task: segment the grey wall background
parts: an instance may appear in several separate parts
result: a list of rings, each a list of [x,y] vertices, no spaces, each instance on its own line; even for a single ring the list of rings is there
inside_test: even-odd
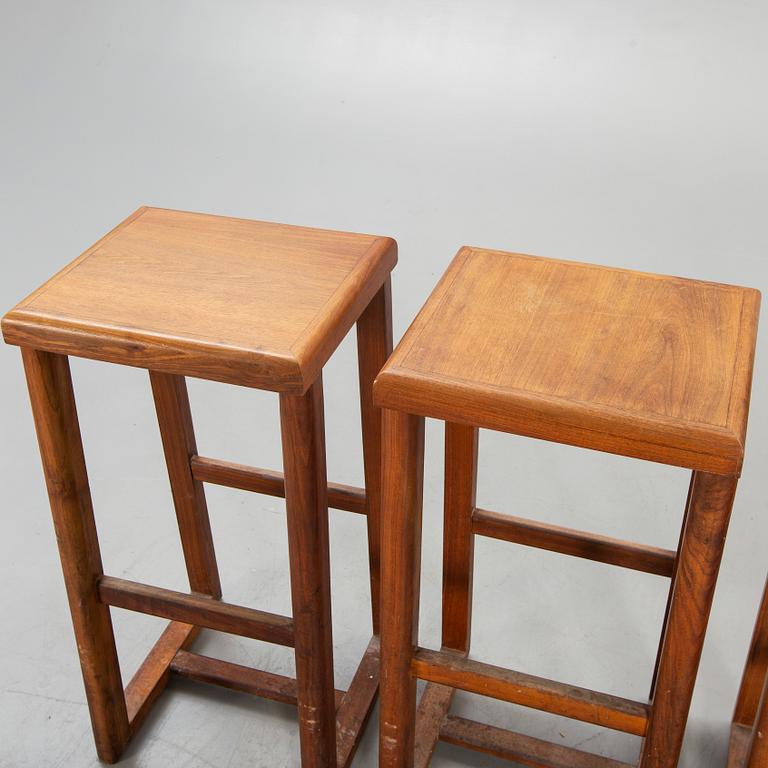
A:
[[[458,247],[466,243],[765,288],[768,108],[765,96],[768,8],[764,2],[709,1],[455,2],[69,2],[0,0],[0,307],[7,309],[142,203],[395,236],[402,256],[394,277],[395,335],[398,339]],[[0,766],[92,766],[96,763],[18,351],[1,347],[0,474],[2,491],[0,669]],[[665,580],[486,540],[478,540],[474,657],[637,699],[647,694],[665,597]],[[186,586],[147,378],[143,372],[74,360],[73,368],[107,572],[182,589]],[[670,547],[675,545],[688,478],[683,471],[496,434],[482,433],[479,501],[484,506]],[[766,570],[766,329],[758,349],[748,451],[681,765],[708,768],[724,765],[729,721]],[[291,708],[179,682],[159,705],[124,759],[125,766],[295,766],[298,738]],[[209,501],[227,598],[274,611],[290,611],[282,502],[211,487]],[[190,385],[201,453],[280,468],[276,396],[193,380]],[[337,685],[346,686],[369,635],[363,520],[331,512]],[[354,338],[347,338],[326,371],[329,475],[340,482],[361,482]],[[637,753],[637,740],[476,697],[458,696],[456,708],[477,718],[629,760]],[[442,427],[428,425],[422,643],[436,647],[439,634]],[[293,668],[289,652],[254,642],[215,636],[199,647],[233,660],[287,673]],[[114,611],[125,676],[130,676],[159,631],[162,622]],[[434,766],[502,765],[491,759],[441,745]],[[376,765],[375,720],[359,753],[358,766]]]

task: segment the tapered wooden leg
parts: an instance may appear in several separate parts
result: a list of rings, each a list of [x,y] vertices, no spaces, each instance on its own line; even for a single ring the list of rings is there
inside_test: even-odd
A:
[[[322,380],[318,380],[303,396],[280,394],[280,407],[294,629],[298,705],[302,768],[328,768],[336,766],[335,700],[332,645],[328,520]]]
[[[197,450],[185,377],[150,371],[150,378],[181,539],[191,590],[217,598],[221,598],[221,588],[203,485],[192,476],[190,460]]]
[[[696,472],[690,494],[690,502],[677,565],[667,624],[659,663],[651,714],[640,763],[641,768],[672,768],[678,761],[715,587],[737,482],[735,477]]]
[[[424,440],[424,418],[384,409],[383,414],[382,535],[382,654],[380,692],[381,703],[379,764],[381,768],[409,768],[413,767],[416,699],[416,681],[411,672],[411,662],[418,637],[418,614],[419,598]]]
[[[472,515],[476,501],[478,428],[452,423],[445,423],[445,464],[443,566],[442,646],[467,654],[470,646],[474,552],[474,536],[472,530]]]
[[[392,332],[391,281],[388,277],[357,322],[358,362],[360,387],[361,417],[365,483],[373,632],[379,634],[380,592],[380,527],[381,493],[381,411],[373,405],[373,382],[391,353],[393,345]]]
[[[24,363],[53,519],[98,755],[104,762],[116,762],[129,739],[129,725],[109,608],[98,599],[97,580],[102,574],[102,565],[68,359],[64,356],[22,348]]]

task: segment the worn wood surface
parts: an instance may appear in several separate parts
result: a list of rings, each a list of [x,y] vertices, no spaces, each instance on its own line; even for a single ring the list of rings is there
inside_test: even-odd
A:
[[[656,677],[648,728],[639,768],[666,768],[677,764],[681,748],[725,540],[737,483],[736,477],[695,472],[688,507]]]
[[[670,577],[673,572],[676,555],[674,551],[638,544],[608,537],[476,508],[472,516],[472,528],[474,533],[511,542],[654,574]]]
[[[303,768],[326,768],[336,764],[335,717],[327,491],[322,379],[318,379],[304,395],[280,394],[280,413],[286,497],[286,508],[297,686],[301,761]]]
[[[751,738],[749,755],[747,759],[746,768],[765,768],[768,764],[768,687],[766,687],[757,712]]]
[[[424,422],[423,418],[385,409],[383,413],[382,527],[381,577],[382,581],[382,609],[379,753],[379,768],[412,768],[414,757],[414,724],[416,708],[416,681],[411,672],[411,659],[418,642],[418,621],[421,545],[421,519],[423,498]]]
[[[384,282],[396,261],[396,244],[389,238],[338,232],[143,207],[14,308],[1,321],[6,342],[161,371],[293,393],[303,393]]]
[[[190,623],[216,630],[286,646],[292,646],[294,642],[293,619],[267,612],[219,601],[206,595],[188,594],[109,576],[103,576],[98,579],[98,593],[101,600],[106,604],[125,609],[157,616],[179,622]]]
[[[730,735],[727,768],[746,768],[746,759],[752,739],[752,729],[737,723],[733,723],[731,729]]]
[[[215,685],[240,692],[292,705],[297,705],[297,686],[295,678],[268,672],[180,649],[173,658],[170,664],[170,672],[193,681]],[[342,702],[345,692],[335,691],[335,701],[337,706]]]
[[[636,735],[644,735],[648,719],[648,708],[646,704],[562,683],[465,658],[462,654],[446,651],[436,651],[419,648],[413,657],[412,670],[417,677],[451,687],[529,707]]]
[[[381,436],[382,423],[381,411],[373,404],[373,385],[376,377],[391,353],[393,347],[391,282],[389,277],[357,321],[357,335],[361,420],[366,495],[367,532],[368,540],[373,632],[378,635],[380,628],[380,568],[381,504]]]
[[[191,590],[217,598],[221,597],[221,587],[204,490],[201,482],[193,477],[190,467],[190,458],[197,454],[197,449],[186,383],[184,377],[150,371],[150,379],[178,524],[180,537]]]
[[[23,359],[62,568],[77,645],[96,747],[100,759],[111,763],[118,759],[129,738],[129,723],[109,608],[99,600],[97,585],[103,570],[68,360],[63,356],[22,348]]]
[[[752,729],[734,722],[731,726],[731,735],[728,741],[728,768],[746,768],[747,755],[749,751],[749,747],[752,741]]]
[[[415,730],[414,768],[427,768],[439,738],[455,693],[454,688],[433,683],[428,683],[425,687],[417,707]]]
[[[378,637],[374,636],[369,643],[347,691],[338,705],[336,719],[337,768],[348,768],[352,763],[362,734],[370,717],[378,693],[380,660],[380,642]]]
[[[536,768],[634,768],[630,764],[512,732],[508,730],[454,716],[448,716],[439,736],[443,741],[511,761],[516,764]]]
[[[760,295],[757,290],[474,248],[462,248],[377,379],[374,398],[382,407],[706,471],[737,474],[742,463]]]
[[[155,702],[165,688],[170,677],[170,666],[177,653],[189,647],[199,634],[200,628],[189,624],[172,621],[163,632],[125,689],[125,698],[131,736],[138,731]]]

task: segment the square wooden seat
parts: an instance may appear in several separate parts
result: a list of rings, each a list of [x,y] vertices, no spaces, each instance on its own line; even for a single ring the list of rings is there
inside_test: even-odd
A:
[[[630,768],[627,764],[452,715],[449,708],[456,688],[643,737],[640,768],[672,768],[677,765],[738,476],[742,465],[760,296],[752,289],[474,248],[462,248],[375,381],[374,401],[383,408],[382,659],[380,765],[384,768],[425,768],[438,739],[539,768]],[[498,667],[469,658],[472,593],[473,543],[477,534],[671,578],[668,602],[648,701],[635,701]],[[678,549],[671,551],[476,508],[478,428],[486,428],[693,469]],[[424,416],[445,420],[445,466],[442,634],[440,651],[418,647],[418,622]],[[416,710],[416,679],[428,681]]]
[[[12,310],[3,319],[3,334],[8,343],[168,372],[296,394],[303,394],[378,290],[397,261],[392,239],[152,208],[141,208]]]
[[[461,250],[376,381],[377,401],[382,405],[437,418],[676,465],[717,472],[738,472],[742,460],[760,294],[753,289],[466,247]]]
[[[396,262],[396,245],[390,238],[313,229],[143,207],[5,315],[1,325],[6,342],[21,346],[98,755],[104,762],[116,761],[173,674],[298,705],[301,763],[306,768],[350,765],[378,690],[380,457],[381,418],[372,401],[372,382],[392,349],[390,273]],[[69,355],[146,368],[150,378],[190,585],[185,593],[104,575],[68,362]],[[223,601],[203,482],[285,497],[293,616],[285,617]],[[186,385],[186,375],[279,392],[284,473],[198,455]],[[330,600],[328,505],[367,515],[373,634],[348,691],[335,691]],[[365,489],[326,482],[322,367],[354,324],[357,331]],[[204,627],[295,648],[296,679],[195,654],[190,646]],[[170,623],[124,692],[110,617],[110,605],[167,618]]]

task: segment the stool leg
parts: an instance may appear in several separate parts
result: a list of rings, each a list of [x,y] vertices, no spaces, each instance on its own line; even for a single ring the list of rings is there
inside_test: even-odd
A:
[[[768,581],[767,581],[753,635],[748,658],[743,675],[733,720],[738,724],[751,726],[755,721],[762,692],[768,676]]]
[[[649,723],[640,763],[641,768],[672,768],[678,761],[716,583],[737,482],[736,477],[696,472],[690,494],[690,502],[677,563],[672,596],[659,664]]]
[[[366,504],[373,633],[379,635],[380,591],[380,521],[381,499],[381,411],[373,404],[373,382],[390,355],[393,347],[392,331],[391,282],[388,277],[357,322],[357,334],[363,452],[366,495]]]
[[[178,524],[191,590],[217,598],[221,598],[221,587],[203,485],[192,477],[190,460],[197,452],[188,394],[184,377],[150,371],[150,378]]]
[[[669,618],[671,602],[673,597],[680,554],[691,502],[691,496],[696,473],[692,472],[690,478],[686,501],[680,531],[675,562],[673,571],[669,587],[664,617],[661,630],[649,696],[649,700],[653,700],[655,694],[660,661]]]
[[[328,516],[322,381],[320,377],[303,396],[280,394],[280,406],[293,615],[295,638],[295,656],[301,752],[302,768],[336,768],[335,690],[334,685],[331,616]]]
[[[116,762],[129,739],[129,725],[109,608],[98,599],[97,582],[103,571],[68,359],[64,356],[22,348],[24,364],[53,519],[98,755],[105,762]]]
[[[418,628],[424,441],[424,418],[384,409],[383,413],[382,536],[382,639],[380,698],[381,702],[379,764],[381,768],[413,768],[414,746],[416,697],[416,680],[411,673],[411,660],[418,641]]]
[[[750,749],[745,768],[764,768],[768,763],[768,680],[766,680],[762,695],[756,715]]]
[[[478,428],[452,423],[445,423],[445,472],[443,562],[442,646],[463,653],[469,653],[470,641],[472,602],[472,583],[474,559],[474,536],[472,530],[472,515],[476,501]]]

